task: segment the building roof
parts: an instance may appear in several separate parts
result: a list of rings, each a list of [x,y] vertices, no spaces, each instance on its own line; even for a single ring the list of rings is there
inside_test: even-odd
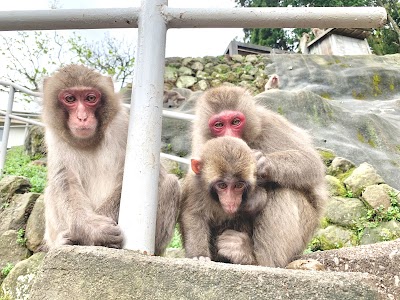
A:
[[[309,47],[319,41],[321,41],[327,37],[332,34],[343,35],[341,36],[346,36],[362,40],[369,36],[370,32],[366,30],[353,28],[354,29],[348,28],[328,28],[318,37],[314,39],[306,45]]]

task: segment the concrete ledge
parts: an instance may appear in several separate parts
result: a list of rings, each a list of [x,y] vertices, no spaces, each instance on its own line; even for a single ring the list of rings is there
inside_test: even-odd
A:
[[[378,288],[379,280],[376,276],[363,273],[352,273],[309,271],[278,269],[252,266],[244,266],[210,262],[199,262],[188,259],[171,259],[160,257],[150,257],[126,250],[120,250],[97,247],[65,246],[48,253],[45,258],[31,291],[31,300],[100,299],[147,299],[280,299],[303,300],[318,299],[338,299],[342,300],[351,299],[385,299]]]
[[[400,299],[400,239],[392,241],[354,247],[343,248],[336,250],[332,250],[312,253],[301,257],[306,259],[310,258],[315,259],[322,263],[327,269],[327,270],[341,272],[366,272],[378,277],[386,288],[388,294],[392,295],[393,299]]]

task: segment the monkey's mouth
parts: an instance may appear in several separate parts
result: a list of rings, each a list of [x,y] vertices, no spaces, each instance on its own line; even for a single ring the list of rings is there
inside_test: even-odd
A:
[[[79,138],[88,138],[93,136],[95,132],[95,127],[87,126],[78,126],[80,127],[76,127],[72,128],[72,131],[73,135]]]

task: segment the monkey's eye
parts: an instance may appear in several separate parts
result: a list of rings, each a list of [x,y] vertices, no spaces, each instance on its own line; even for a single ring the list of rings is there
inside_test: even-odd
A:
[[[224,182],[219,182],[218,184],[217,182],[217,187],[220,189],[226,189],[227,188],[227,184]]]
[[[214,126],[214,127],[218,128],[222,128],[224,124],[221,122],[219,121],[215,123]]]
[[[65,99],[64,97],[66,103],[72,103],[77,99],[72,95],[67,95],[66,97],[65,95]]]
[[[237,182],[235,185],[235,189],[243,189],[245,187],[245,183],[243,182]]]
[[[241,122],[242,121],[238,118],[234,118],[231,123],[232,125],[236,125],[236,126],[240,124]]]
[[[86,97],[86,101],[91,102],[92,102],[92,103],[96,101],[96,96],[91,94]]]

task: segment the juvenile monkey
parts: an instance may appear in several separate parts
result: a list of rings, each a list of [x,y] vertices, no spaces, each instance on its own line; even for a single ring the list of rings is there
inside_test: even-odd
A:
[[[277,74],[273,74],[269,79],[265,85],[265,92],[266,90],[275,89],[279,89],[280,81],[279,76]]]
[[[45,124],[45,136],[48,149],[48,183],[45,192],[45,215],[46,219],[45,244],[49,248],[67,244],[92,245],[121,248],[123,244],[123,234],[118,224],[118,218],[129,117],[128,113],[122,106],[122,102],[115,92],[111,78],[104,76],[93,70],[81,65],[70,65],[60,69],[44,81],[43,92],[43,112],[42,117]],[[157,216],[156,241],[155,254],[161,254],[172,237],[180,194],[178,181],[174,176],[168,174],[161,166],[159,185],[159,200]]]
[[[254,98],[243,89],[238,87],[219,87],[207,91],[198,100],[196,104],[196,118],[193,125],[192,157],[200,157],[207,141],[224,136],[230,136],[242,139],[253,150],[256,161],[257,188],[264,191],[264,206],[261,210],[252,220],[253,227],[252,236],[253,248],[256,264],[274,267],[284,267],[297,255],[303,251],[318,225],[326,199],[325,178],[325,169],[321,159],[313,147],[309,136],[306,132],[292,124],[281,116],[257,104]],[[185,248],[189,245],[190,249],[200,249],[187,252],[187,257],[195,257],[208,255],[202,247],[204,241],[200,242],[192,229],[195,225],[188,226],[183,223],[182,229],[184,234]],[[184,189],[182,203],[181,220],[185,219],[187,212],[184,208],[184,203],[192,203],[201,200],[208,191],[198,190],[194,193],[189,193]],[[233,245],[237,244],[238,234],[232,233],[228,235],[222,234],[226,253],[229,242]],[[198,228],[204,226],[206,219],[199,223]]]
[[[203,258],[209,258],[214,261],[220,261],[244,264],[256,264],[254,255],[252,238],[254,217],[265,207],[266,197],[265,189],[256,187],[256,162],[252,151],[243,140],[228,136],[209,140],[205,145],[199,159],[191,159],[191,167],[193,171],[186,176],[183,187],[183,201],[181,205],[182,214],[179,220],[182,231],[185,250],[188,257]]]

